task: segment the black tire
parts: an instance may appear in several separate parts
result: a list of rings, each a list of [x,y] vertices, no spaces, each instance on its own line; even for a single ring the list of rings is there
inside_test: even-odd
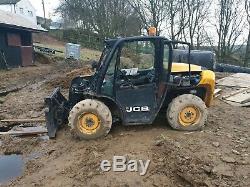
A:
[[[187,131],[191,131],[200,130],[205,124],[207,120],[207,114],[208,114],[206,105],[205,104],[202,99],[194,95],[190,94],[185,94],[177,97],[173,99],[171,103],[169,104],[166,115],[168,121],[170,126],[174,129]]]
[[[74,106],[70,112],[68,120],[69,121],[69,125],[71,128],[72,134],[77,137],[85,140],[96,139],[100,137],[104,136],[108,134],[111,128],[112,124],[112,115],[109,109],[103,102],[92,99],[87,99],[78,103]],[[96,125],[96,121],[91,118],[90,119],[85,116],[85,115],[92,116],[90,117],[94,116],[94,119],[98,119],[97,127],[95,129],[91,130],[87,130],[88,126],[90,128],[93,123],[95,127]],[[87,125],[90,120],[90,126]],[[83,124],[85,124],[85,129]]]

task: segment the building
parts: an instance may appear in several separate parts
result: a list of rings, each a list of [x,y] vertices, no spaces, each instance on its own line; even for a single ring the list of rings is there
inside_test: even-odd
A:
[[[36,24],[37,23],[36,12],[35,8],[33,6],[30,2],[29,0],[0,0],[0,10],[6,11],[19,15],[20,17],[24,17],[29,20]]]
[[[53,30],[62,30],[63,28],[63,23],[62,23],[58,21],[56,22],[51,22],[50,28],[48,29]]]
[[[37,24],[40,25],[47,26],[48,28],[51,24],[52,20],[50,19],[38,16],[37,17]]]
[[[31,21],[19,16],[19,15],[8,12],[2,11],[0,9],[0,68],[13,67],[28,66],[33,64],[33,47],[32,32],[45,32],[46,30],[36,24]]]

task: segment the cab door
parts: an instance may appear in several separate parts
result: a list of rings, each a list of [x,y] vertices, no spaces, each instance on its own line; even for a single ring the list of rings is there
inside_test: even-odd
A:
[[[120,45],[120,49],[119,54],[117,60],[118,60],[116,72],[115,85],[116,87],[115,92],[115,98],[117,103],[119,103],[122,108],[124,118],[122,122],[126,125],[145,124],[150,124],[155,118],[157,107],[157,98],[158,80],[157,61],[159,61],[159,50],[155,47],[159,44],[157,40],[152,39],[150,40],[126,40]]]

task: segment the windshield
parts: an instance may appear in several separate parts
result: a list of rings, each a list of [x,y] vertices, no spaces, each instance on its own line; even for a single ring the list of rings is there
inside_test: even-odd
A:
[[[100,58],[97,68],[97,71],[99,71],[102,67],[106,58],[107,57],[111,50],[112,49],[106,46],[105,47]]]

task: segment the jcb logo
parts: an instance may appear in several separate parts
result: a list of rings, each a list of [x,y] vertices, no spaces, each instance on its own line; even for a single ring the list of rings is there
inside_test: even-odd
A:
[[[130,113],[131,112],[149,112],[150,110],[148,106],[144,106],[140,107],[138,106],[134,106],[136,107],[126,107],[126,112]]]

